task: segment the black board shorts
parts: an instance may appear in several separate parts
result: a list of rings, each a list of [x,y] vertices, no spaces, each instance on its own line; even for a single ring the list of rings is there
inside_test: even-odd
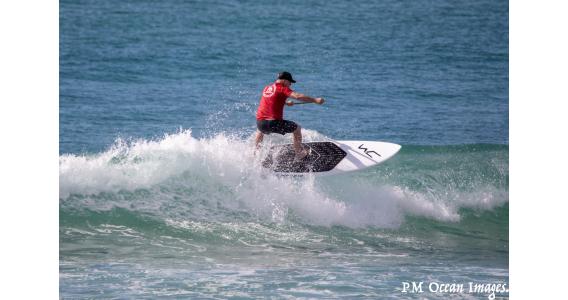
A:
[[[257,126],[258,130],[265,134],[278,133],[283,135],[287,133],[291,133],[295,131],[298,126],[295,122],[286,120],[257,120]]]

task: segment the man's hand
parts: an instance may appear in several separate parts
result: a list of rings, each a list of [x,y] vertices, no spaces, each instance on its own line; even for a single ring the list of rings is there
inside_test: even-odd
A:
[[[294,104],[294,102],[292,101],[287,101],[286,104],[288,106],[293,106]]]
[[[324,98],[315,98],[314,104],[315,103],[316,103],[320,105],[324,103],[325,102]]]

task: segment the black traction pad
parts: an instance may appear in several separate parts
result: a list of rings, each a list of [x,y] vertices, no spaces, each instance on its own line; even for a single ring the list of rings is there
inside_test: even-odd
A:
[[[319,172],[325,172],[331,170],[348,154],[335,144],[331,142],[310,142],[301,144],[310,153],[304,158],[298,161],[294,160],[295,156],[295,152],[292,144],[280,145],[274,146],[270,148],[269,153],[262,163],[263,167],[273,170],[275,172],[296,173]]]

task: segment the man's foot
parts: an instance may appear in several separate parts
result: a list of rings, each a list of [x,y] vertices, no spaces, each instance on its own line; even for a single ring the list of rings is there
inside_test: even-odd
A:
[[[303,149],[298,153],[296,153],[294,160],[294,161],[298,161],[302,160],[307,156],[309,155],[311,148],[309,150]]]

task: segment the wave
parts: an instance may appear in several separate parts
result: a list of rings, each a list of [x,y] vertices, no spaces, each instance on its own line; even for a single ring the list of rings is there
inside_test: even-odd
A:
[[[236,221],[325,226],[340,225],[356,228],[371,226],[382,228],[398,228],[409,218],[423,218],[439,222],[459,222],[467,211],[492,211],[508,203],[508,145],[427,146],[405,145],[395,157],[383,164],[363,171],[338,176],[320,177],[309,175],[301,177],[281,177],[265,170],[259,165],[265,149],[253,154],[253,137],[243,138],[222,133],[208,138],[199,139],[192,137],[190,129],[152,140],[118,140],[106,151],[93,154],[65,154],[60,156],[60,207],[63,218],[71,220],[76,215],[124,210],[182,228],[190,222],[231,222]],[[319,141],[329,139],[316,131],[304,130],[304,141]],[[290,137],[271,135],[264,141],[269,144],[289,143]]]

